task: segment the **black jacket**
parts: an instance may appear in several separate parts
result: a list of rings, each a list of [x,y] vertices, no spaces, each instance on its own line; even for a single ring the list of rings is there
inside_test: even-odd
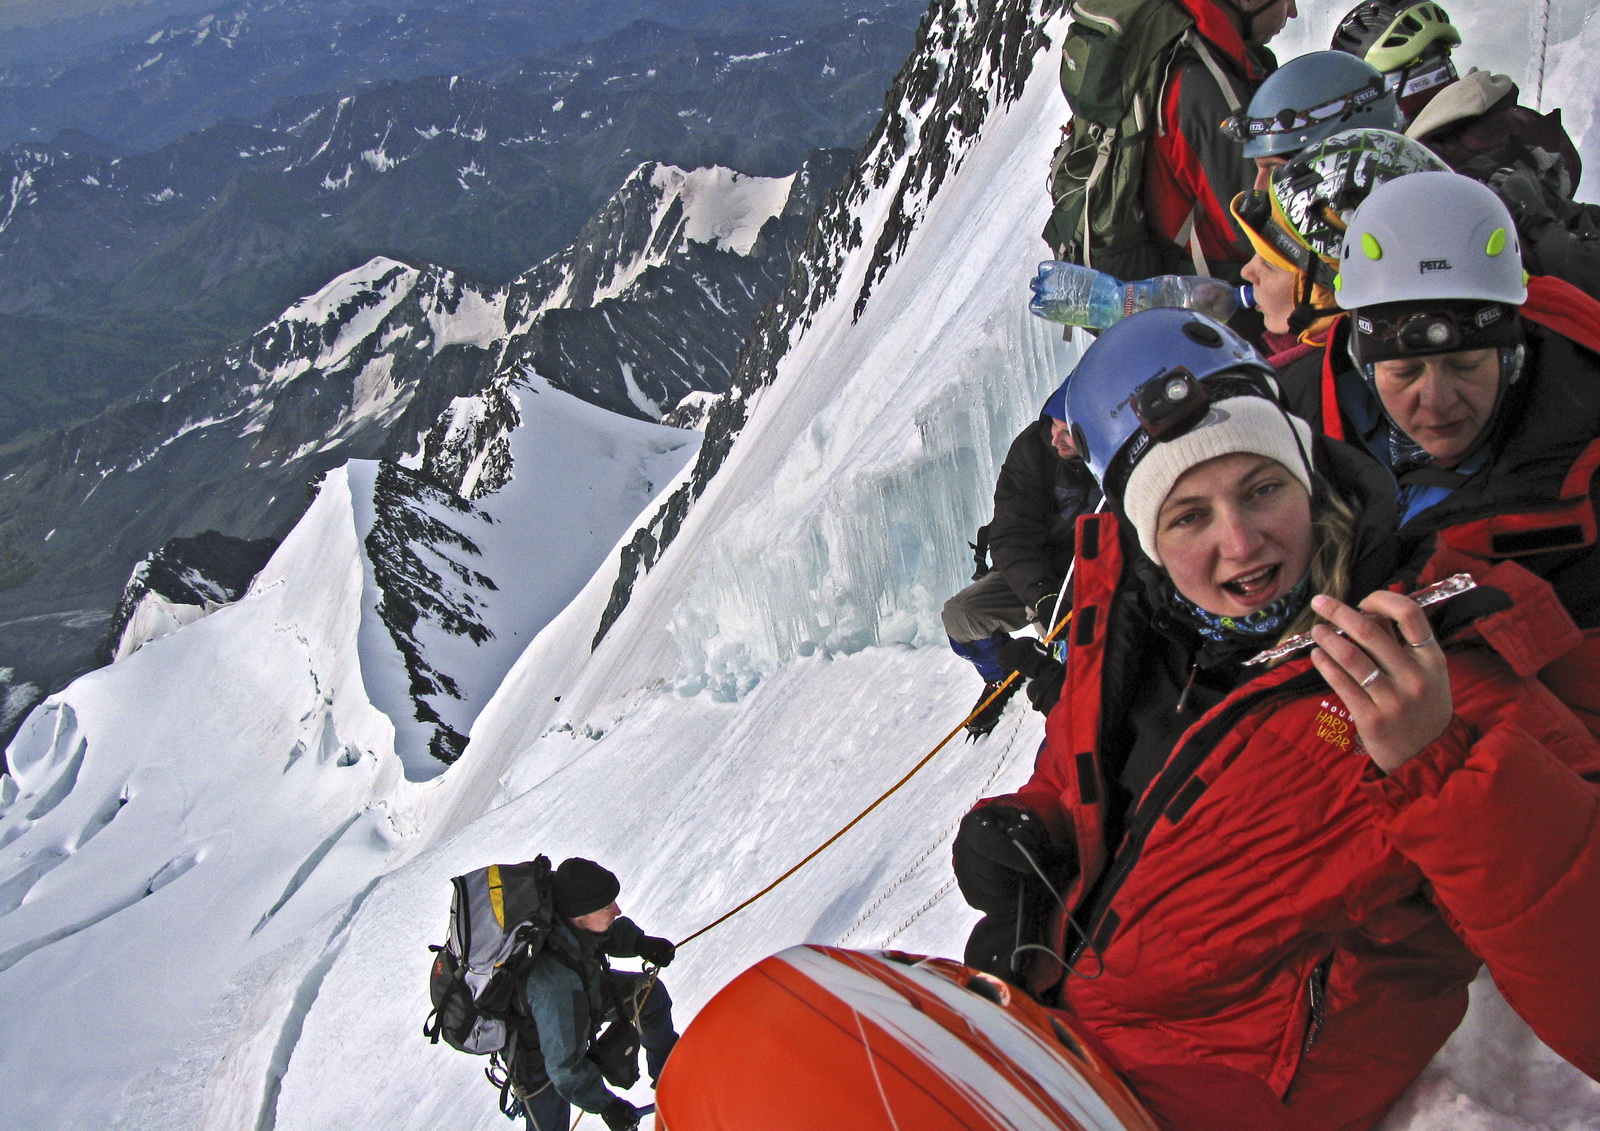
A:
[[[618,917],[606,934],[596,936],[558,922],[550,942],[530,966],[523,985],[524,1007],[537,1037],[537,1058],[542,1059],[543,1071],[562,1098],[589,1112],[599,1112],[613,1096],[606,1086],[598,1067],[586,1054],[609,1009],[604,982],[609,966],[605,956],[636,957],[644,934],[628,917]]]
[[[1021,601],[1031,609],[1040,599],[1060,591],[1074,553],[1074,525],[1079,515],[1094,510],[1101,493],[1082,459],[1063,460],[1050,444],[1052,421],[1043,415],[1017,435],[1002,466],[995,489],[993,518],[985,529],[992,562]]]

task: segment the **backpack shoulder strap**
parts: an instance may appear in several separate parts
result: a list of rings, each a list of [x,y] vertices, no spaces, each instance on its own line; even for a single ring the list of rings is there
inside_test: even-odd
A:
[[[1245,106],[1234,90],[1233,83],[1218,60],[1213,49],[1192,25],[1184,32],[1181,42],[1194,52],[1216,81],[1231,112],[1237,113]]]

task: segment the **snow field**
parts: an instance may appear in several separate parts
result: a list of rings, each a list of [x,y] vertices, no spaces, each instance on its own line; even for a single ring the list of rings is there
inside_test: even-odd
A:
[[[83,678],[34,714],[9,752],[14,775],[0,799],[0,1005],[9,1020],[0,1039],[4,1125],[34,1128],[94,1124],[136,1129],[271,1126],[278,1079],[298,1039],[299,1025],[342,941],[340,930],[376,877],[419,848],[418,834],[443,781],[409,782],[445,768],[416,747],[405,667],[374,611],[377,597],[365,548],[376,464],[358,461],[329,473],[316,501],[240,602],[149,644],[124,661]],[[489,502],[511,509],[494,522],[437,509],[471,531],[500,587],[484,600],[499,637],[469,656],[462,638],[425,639],[441,664],[457,664],[471,704],[482,704],[528,639],[586,582],[634,517],[694,452],[698,436],[610,414],[536,382],[521,393],[527,425],[512,442],[527,479]]]
[[[679,939],[716,918],[796,863],[908,770],[956,722],[928,709],[930,697],[965,701],[975,690],[966,665],[940,650],[883,647],[832,660],[819,655],[790,664],[736,706],[660,688],[640,694],[625,717],[597,740],[564,730],[550,733],[527,750],[514,785],[516,797],[386,878],[362,907],[304,1025],[279,1102],[278,1127],[503,1127],[475,1060],[415,1037],[426,1010],[426,944],[443,938],[449,877],[500,857],[587,855],[614,865],[623,884],[620,904],[645,929]],[[990,740],[978,745],[955,741],[901,792],[771,895],[685,948],[663,978],[684,1020],[717,988],[775,948],[774,939],[942,951],[976,919],[953,889],[947,860],[956,822],[970,801],[1016,784],[1027,772],[1043,730],[1036,716],[1014,709]],[[378,1095],[348,1087],[355,1048],[385,1087]]]
[[[0,998],[9,1021],[0,1034],[8,1125],[22,1127],[110,1125],[126,1110],[131,1127],[186,1126],[201,1077],[170,1051],[212,1030],[217,996],[238,968],[293,941],[382,870],[400,836],[387,800],[403,789],[389,722],[364,700],[355,645],[360,575],[345,476],[335,471],[317,502],[258,580],[255,597],[152,643],[116,666],[88,675],[34,713],[10,750],[19,796],[0,818],[1,874],[10,913],[0,919]],[[163,1071],[169,1074],[158,1117],[133,1117]]]

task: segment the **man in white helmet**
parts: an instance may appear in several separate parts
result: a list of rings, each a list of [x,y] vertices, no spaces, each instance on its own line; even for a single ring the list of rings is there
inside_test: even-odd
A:
[[[1550,581],[1574,619],[1597,645],[1594,668],[1600,672],[1600,567],[1591,479],[1600,462],[1600,312],[1600,305],[1566,285],[1535,279],[1544,301],[1531,303],[1516,230],[1508,209],[1488,187],[1455,172],[1417,172],[1381,185],[1353,212],[1342,247],[1335,295],[1350,313],[1349,364],[1325,366],[1322,405],[1337,404],[1337,414],[1323,413],[1323,431],[1364,447],[1394,475],[1403,537],[1434,537],[1477,557],[1514,560]],[[1558,312],[1548,298],[1552,283],[1566,300]]]

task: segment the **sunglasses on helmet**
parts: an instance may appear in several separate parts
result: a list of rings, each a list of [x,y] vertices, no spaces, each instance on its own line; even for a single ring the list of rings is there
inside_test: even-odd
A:
[[[1261,136],[1296,132],[1321,123],[1350,115],[1383,98],[1387,92],[1387,81],[1381,75],[1360,88],[1313,107],[1302,110],[1287,107],[1270,116],[1252,117],[1244,110],[1223,121],[1222,129],[1237,141],[1248,141]]]

